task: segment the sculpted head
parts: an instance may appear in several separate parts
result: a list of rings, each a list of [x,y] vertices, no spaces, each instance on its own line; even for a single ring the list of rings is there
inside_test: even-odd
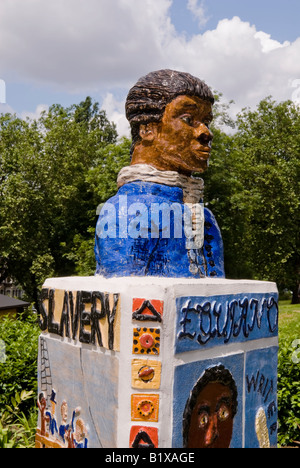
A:
[[[126,115],[131,125],[132,139],[132,164],[148,164],[162,171],[167,170],[176,171],[188,175],[194,172],[203,172],[207,167],[211,149],[212,135],[208,127],[213,118],[212,109],[214,98],[210,88],[201,80],[187,73],[170,70],[160,70],[149,74],[141,78],[129,92],[126,103]]]
[[[183,417],[183,439],[185,448],[229,448],[232,438],[234,418],[237,412],[238,403],[237,398],[238,396],[236,384],[229,370],[219,364],[218,366],[207,369],[195,385],[186,404]]]

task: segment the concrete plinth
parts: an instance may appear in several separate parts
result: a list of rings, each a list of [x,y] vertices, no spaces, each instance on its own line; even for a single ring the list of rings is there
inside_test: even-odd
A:
[[[267,282],[206,279],[202,280],[131,277],[105,279],[99,276],[48,279],[44,285],[41,301],[39,359],[39,399],[40,413],[37,447],[50,446],[101,448],[137,448],[143,446],[167,448],[222,446],[236,448],[277,446],[277,401],[278,297],[276,284]]]

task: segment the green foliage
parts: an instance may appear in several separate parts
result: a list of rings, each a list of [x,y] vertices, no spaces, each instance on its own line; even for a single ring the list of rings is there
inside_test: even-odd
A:
[[[120,168],[129,164],[130,140],[124,139],[118,142],[115,126],[107,120],[105,113],[89,97],[79,104],[66,108],[55,104],[36,121],[24,121],[9,114],[0,116],[0,276],[9,275],[15,277],[25,290],[29,299],[36,303],[38,290],[46,277],[94,273],[93,242],[97,208],[117,191],[116,179]],[[216,121],[212,128],[214,139],[210,168],[203,176],[205,183],[205,203],[214,213],[220,226],[224,240],[226,276],[230,278],[244,277],[276,281],[280,289],[296,290],[300,282],[299,230],[300,226],[300,109],[291,102],[275,103],[269,98],[262,100],[256,110],[244,110],[234,123],[228,115],[228,108],[217,94],[215,109]],[[224,126],[235,127],[235,133],[230,135],[223,132]]]
[[[202,175],[205,182],[205,204],[214,214],[221,229],[224,246],[226,277],[234,278],[251,277],[253,276],[252,266],[249,261],[248,244],[249,246],[249,230],[245,221],[248,215],[249,208],[246,203],[242,203],[238,196],[243,190],[243,185],[240,175],[240,169],[234,154],[233,138],[217,128],[213,128],[214,140],[210,165],[208,171]]]
[[[96,208],[99,203],[98,195],[91,188],[89,174],[97,166],[104,173],[107,168],[102,161],[102,150],[109,144],[115,144],[117,137],[115,126],[108,121],[104,111],[99,111],[99,106],[88,97],[84,102],[66,109],[59,105],[54,105],[36,121],[24,121],[11,114],[0,115],[0,252],[1,262],[0,269],[3,276],[3,268],[22,285],[28,297],[36,303],[38,290],[47,276],[73,274],[76,265],[64,255],[71,251],[78,236],[86,240],[89,227],[94,224]]]
[[[294,445],[294,441],[300,441],[300,363],[296,363],[293,358],[296,350],[293,345],[294,341],[300,339],[300,305],[291,305],[289,301],[279,301],[279,345],[278,368],[278,405],[279,409],[278,418],[279,423],[278,436],[278,441],[281,446],[289,446]]]
[[[11,406],[7,405],[0,419],[0,448],[34,448],[37,419],[36,411],[31,411],[30,415],[26,416],[20,409],[22,403],[29,399],[32,399],[33,391],[26,392],[25,390],[20,393],[16,393],[14,397],[11,397]]]
[[[66,251],[65,257],[75,265],[75,273],[82,276],[93,275],[95,271],[94,242],[96,222],[100,211],[100,207],[106,200],[117,193],[117,177],[120,170],[125,166],[130,164],[130,151],[131,141],[126,138],[122,138],[120,142],[116,144],[110,144],[99,150],[95,161],[95,165],[87,171],[86,178],[89,190],[97,204],[94,204],[95,209],[94,213],[93,224],[83,233],[76,234],[73,239],[73,244],[70,251]]]
[[[37,421],[37,411],[36,407],[37,389],[37,370],[38,338],[40,331],[36,323],[36,316],[32,313],[26,316],[21,316],[16,319],[6,317],[0,320],[0,339],[5,343],[5,349],[6,359],[0,362],[0,448],[14,448],[33,447]]]
[[[78,276],[92,276],[95,272],[95,261],[94,248],[95,228],[90,227],[88,230],[89,237],[87,238],[80,234],[75,234],[73,241],[73,246],[70,252],[65,254],[66,258],[74,263],[75,267],[75,274]]]
[[[294,337],[283,339],[280,340],[278,374],[278,406],[279,410],[278,417],[279,421],[278,440],[279,444],[283,445],[293,445],[295,441],[300,442],[300,363],[294,363],[292,358],[295,350],[292,345],[294,339],[299,338],[295,334]]]
[[[245,276],[256,279],[276,281],[280,289],[296,290],[300,282],[300,160],[300,109],[289,101],[277,103],[268,98],[260,102],[256,110],[244,110],[237,118],[235,135],[229,136],[218,128],[213,128],[214,142],[210,168],[204,176],[206,187],[205,193],[208,206],[212,208],[222,231],[225,249],[225,265],[227,277],[238,278]]]
[[[257,278],[275,280],[280,287],[286,287],[293,289],[300,281],[300,240],[299,236],[300,218],[300,161],[299,157],[300,143],[300,115],[299,108],[289,101],[277,104],[269,98],[261,102],[256,111],[245,111],[239,116],[237,124],[238,131],[234,140],[235,147],[234,156],[238,163],[243,190],[238,194],[238,203],[249,206],[246,221],[250,233],[249,238],[249,251],[250,259]]]
[[[37,392],[37,365],[38,343],[38,338],[40,331],[36,323],[36,317],[33,313],[26,318],[21,316],[17,320],[9,318],[4,318],[0,320],[0,338],[5,344],[5,350],[6,358],[5,362],[0,363],[0,415],[6,405],[10,405],[16,394],[20,394],[24,391],[31,390],[31,401],[27,399],[22,400],[20,408],[26,415],[30,410],[34,403]]]

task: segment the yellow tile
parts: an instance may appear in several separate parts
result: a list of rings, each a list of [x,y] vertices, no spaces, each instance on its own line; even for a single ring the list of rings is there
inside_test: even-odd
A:
[[[161,381],[161,362],[152,360],[142,359],[133,359],[132,362],[132,387],[138,389],[159,389]]]

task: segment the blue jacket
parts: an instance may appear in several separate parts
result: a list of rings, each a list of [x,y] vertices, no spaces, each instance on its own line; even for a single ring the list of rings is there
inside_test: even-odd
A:
[[[175,217],[171,215],[169,225],[170,235],[165,237],[166,227],[160,219],[159,226],[153,225],[152,208],[156,204],[169,207],[174,204],[183,208],[183,192],[181,188],[147,182],[138,181],[123,185],[115,196],[108,200],[102,209],[97,224],[95,242],[95,253],[97,265],[96,273],[105,277],[124,276],[153,276],[194,278],[207,277],[224,277],[223,244],[220,231],[216,221],[210,210],[204,208],[205,223],[204,238],[204,245],[202,249],[188,250],[182,221],[182,235],[178,238],[178,228],[175,236]]]

